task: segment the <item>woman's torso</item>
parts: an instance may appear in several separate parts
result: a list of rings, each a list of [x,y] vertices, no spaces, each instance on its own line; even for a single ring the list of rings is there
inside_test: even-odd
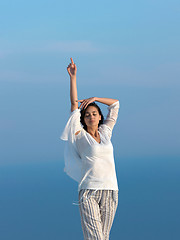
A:
[[[113,146],[110,139],[106,133],[100,128],[99,129],[100,143],[89,134],[86,130],[82,129],[76,138],[76,145],[80,156],[82,161],[82,176],[81,181],[78,189],[111,189],[118,190],[115,168],[113,150]]]

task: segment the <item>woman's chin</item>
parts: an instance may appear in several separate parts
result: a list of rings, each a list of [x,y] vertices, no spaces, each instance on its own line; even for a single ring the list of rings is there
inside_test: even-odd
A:
[[[97,126],[99,125],[94,122],[92,122],[87,125],[89,127],[95,126]]]

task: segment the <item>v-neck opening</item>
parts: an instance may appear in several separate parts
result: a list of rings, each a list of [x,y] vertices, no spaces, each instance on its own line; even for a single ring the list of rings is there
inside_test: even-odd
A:
[[[99,130],[98,131],[100,138],[100,143],[95,140],[91,135],[92,134],[88,133],[85,129],[84,131],[86,131],[95,142],[100,145],[102,142],[101,138],[101,134]]]

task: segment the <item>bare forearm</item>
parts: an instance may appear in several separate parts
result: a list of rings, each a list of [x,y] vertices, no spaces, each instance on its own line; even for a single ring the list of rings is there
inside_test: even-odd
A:
[[[70,96],[71,104],[73,105],[77,105],[79,104],[75,101],[78,99],[77,93],[77,90],[76,77],[70,77]]]
[[[105,104],[109,106],[118,101],[117,99],[105,98],[95,97],[95,101]]]

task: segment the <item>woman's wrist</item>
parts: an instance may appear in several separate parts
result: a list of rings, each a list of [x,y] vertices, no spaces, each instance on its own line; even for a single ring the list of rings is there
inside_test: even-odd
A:
[[[72,81],[76,80],[76,76],[70,76],[70,80],[74,80]]]

